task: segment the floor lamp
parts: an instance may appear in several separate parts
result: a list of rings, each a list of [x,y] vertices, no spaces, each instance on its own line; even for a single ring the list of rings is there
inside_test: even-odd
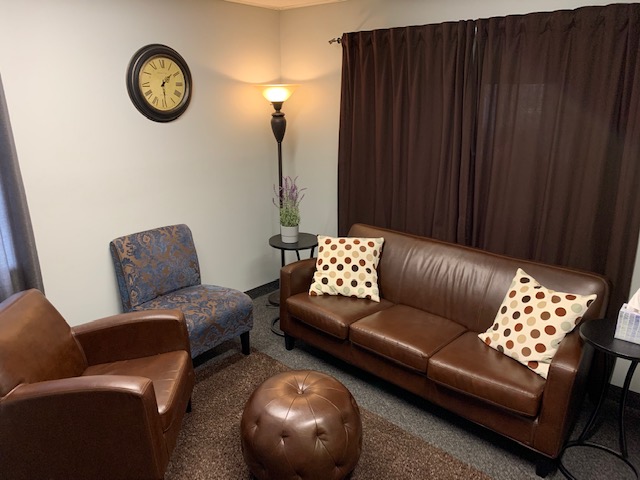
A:
[[[286,129],[286,122],[285,115],[281,110],[283,103],[291,96],[298,85],[290,84],[269,84],[257,86],[262,90],[263,95],[273,106],[275,111],[272,114],[271,125],[273,133],[277,143],[278,161],[278,177],[279,185],[278,196],[282,190],[282,181],[283,177],[282,168],[282,141],[284,137]],[[279,305],[279,289],[269,296],[269,302],[274,305]],[[282,261],[284,263],[284,251],[281,251]],[[272,332],[280,334],[274,328],[272,324]],[[274,324],[279,320],[275,319]]]
[[[278,160],[278,170],[279,188],[278,192],[281,192],[282,188],[282,141],[284,137],[286,129],[286,122],[285,115],[281,110],[283,103],[291,96],[298,85],[288,84],[272,84],[270,85],[260,85],[263,95],[273,106],[275,111],[272,114],[271,125],[274,136],[277,142]]]

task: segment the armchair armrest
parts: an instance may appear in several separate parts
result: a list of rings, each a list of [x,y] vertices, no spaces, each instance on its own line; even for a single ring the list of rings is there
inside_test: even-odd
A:
[[[146,310],[120,314],[100,319],[73,327],[72,331],[74,336],[84,351],[88,364],[92,365],[149,356],[176,350],[186,350],[191,357],[189,338],[183,313],[178,310]]]
[[[291,263],[281,268],[280,275],[280,305],[283,305],[286,298],[295,295],[299,293],[308,292],[311,285],[316,268],[316,258],[310,258]]]
[[[98,478],[106,476],[110,478],[161,478],[168,459],[153,384],[149,379],[138,377],[105,375],[68,378],[31,384],[21,384],[0,400],[0,456],[10,478]]]

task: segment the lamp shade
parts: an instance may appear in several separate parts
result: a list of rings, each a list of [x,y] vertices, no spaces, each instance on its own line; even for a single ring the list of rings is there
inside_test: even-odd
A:
[[[257,85],[262,91],[263,96],[271,103],[277,102],[281,103],[285,101],[292,95],[294,91],[298,86],[294,84],[270,84],[266,85]]]

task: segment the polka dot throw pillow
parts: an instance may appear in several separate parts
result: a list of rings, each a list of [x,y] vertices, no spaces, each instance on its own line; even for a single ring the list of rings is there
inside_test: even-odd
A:
[[[551,361],[556,352],[561,341],[579,322],[597,295],[593,294],[588,296],[553,291],[542,286],[532,277],[525,273],[522,269],[518,269],[510,287],[499,309],[492,326],[485,332],[477,336],[491,347],[515,359],[546,379]]]
[[[308,295],[338,295],[368,299],[378,302],[380,301],[376,270],[379,260],[384,238],[368,238],[332,237],[318,235],[318,253],[315,273]]]

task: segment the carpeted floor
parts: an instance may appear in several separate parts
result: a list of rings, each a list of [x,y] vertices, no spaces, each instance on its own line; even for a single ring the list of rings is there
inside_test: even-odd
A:
[[[209,479],[213,480],[244,479],[251,478],[241,454],[239,427],[244,404],[253,390],[263,381],[275,374],[287,370],[286,366],[255,350],[249,357],[236,352],[219,362],[209,361],[197,370],[197,381],[192,398],[194,410],[186,418],[166,476],[167,480]],[[401,480],[409,478],[422,479],[432,478],[470,480],[490,480],[487,476],[458,460],[449,454],[408,433],[377,415],[362,409],[363,433],[363,451],[359,462],[351,477],[352,480]]]
[[[367,417],[371,414],[396,428],[422,440],[423,444],[430,445],[495,480],[536,479],[535,462],[538,458],[526,449],[389,384],[344,363],[302,344],[291,351],[285,350],[283,339],[270,332],[271,320],[278,316],[278,309],[268,304],[267,294],[254,299],[254,328],[251,333],[251,347],[291,369],[312,369],[322,371],[339,379],[352,393]],[[238,447],[215,447],[219,440],[210,430],[199,432],[200,417],[198,393],[199,383],[194,394],[194,412],[186,417],[180,443],[173,454],[167,479],[247,479],[246,473],[226,473],[227,476],[210,476],[216,468],[220,469],[220,458],[241,454]],[[578,479],[610,479],[623,480],[635,478],[628,467],[614,457],[593,449],[575,448],[567,452],[564,463]],[[603,407],[604,414],[593,440],[616,448],[617,436],[616,422],[617,404],[613,399],[608,399]],[[196,369],[199,379],[223,365],[233,366],[233,360],[239,351],[239,342],[230,342],[215,349],[215,355]],[[636,465],[640,465],[640,412],[635,408],[628,408],[625,421],[630,458]],[[399,463],[403,470],[395,478],[384,475],[357,478],[398,479],[453,478],[439,475],[419,475],[412,472],[410,460]],[[580,432],[593,406],[586,401],[575,431]],[[412,459],[419,458],[410,447],[400,446],[394,455],[403,450]],[[194,444],[203,446],[202,457],[190,457]],[[565,478],[559,471],[546,477],[551,480],[557,480]],[[245,383],[238,374],[231,383]],[[239,397],[233,403],[244,403]],[[215,412],[208,415],[214,417],[221,415]],[[238,415],[235,428],[240,428]],[[194,470],[200,462],[204,466]],[[246,398],[254,387],[250,386]],[[230,436],[237,435],[236,429]]]

